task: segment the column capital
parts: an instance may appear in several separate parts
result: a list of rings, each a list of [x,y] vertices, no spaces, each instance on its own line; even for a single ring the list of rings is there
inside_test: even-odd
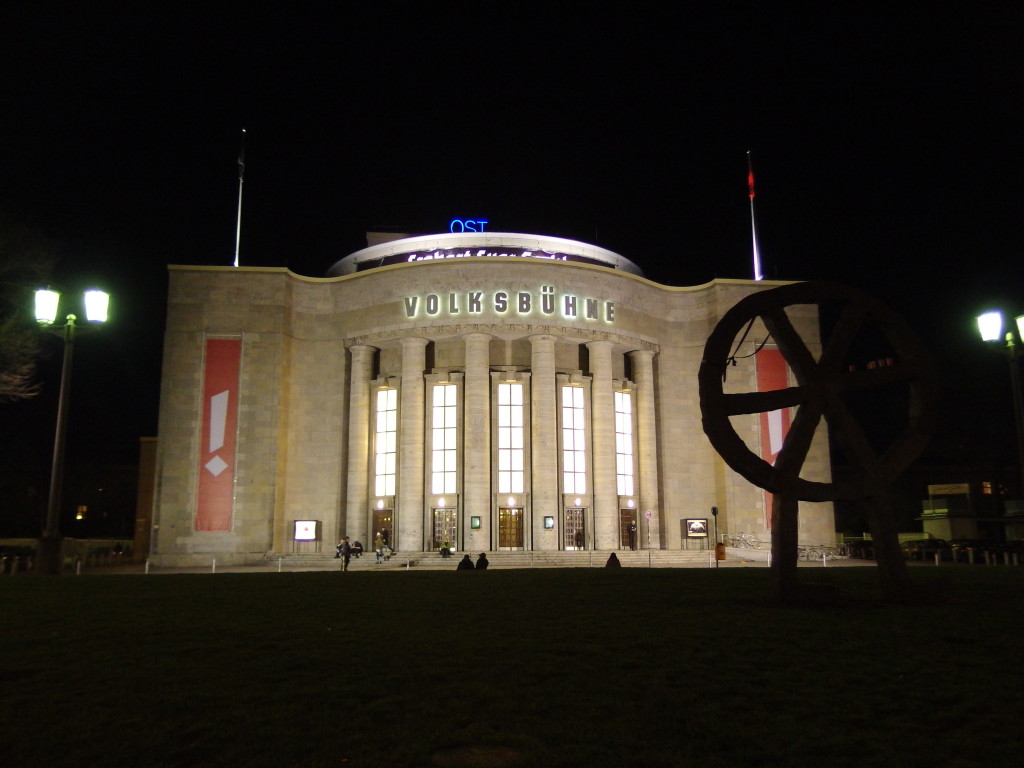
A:
[[[400,341],[404,349],[412,348],[414,349],[418,347],[423,348],[429,343],[429,339],[418,337],[402,337]]]
[[[549,344],[554,345],[557,339],[556,335],[548,334],[536,334],[528,337],[528,339],[532,345],[536,346],[544,344]]]
[[[637,350],[633,350],[627,353],[631,357],[652,359],[655,354],[655,350],[643,349],[639,349]]]

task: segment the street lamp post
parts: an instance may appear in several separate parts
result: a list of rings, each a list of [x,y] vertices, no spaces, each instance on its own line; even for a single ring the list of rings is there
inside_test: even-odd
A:
[[[1020,315],[1015,318],[1017,333],[1016,340],[1012,330],[1003,331],[1004,326],[1002,312],[992,310],[977,317],[979,332],[984,342],[1005,342],[1005,347],[1010,367],[1012,394],[1017,443],[1020,492],[1024,497],[1024,401],[1022,397],[1018,358],[1024,356],[1024,319],[1024,315]]]
[[[77,318],[76,314],[67,314],[63,326],[54,326],[60,297],[58,292],[47,289],[41,289],[36,292],[36,320],[43,326],[61,334],[64,342],[57,415],[48,500],[45,524],[37,551],[36,572],[40,574],[59,574],[61,569],[61,539],[59,521],[59,510],[61,501],[65,442],[67,420],[70,404],[70,387]],[[85,293],[84,300],[87,320],[94,323],[106,321],[109,295],[99,290],[90,290]]]

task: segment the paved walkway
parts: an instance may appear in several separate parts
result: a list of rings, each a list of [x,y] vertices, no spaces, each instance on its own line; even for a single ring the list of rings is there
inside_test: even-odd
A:
[[[218,565],[213,562],[207,566],[175,567],[148,567],[144,564],[81,567],[82,575],[107,574],[141,575],[146,574],[251,573],[284,573],[340,571],[340,561],[332,559],[326,566],[322,563],[309,564],[268,561],[264,563],[249,565]],[[654,564],[658,568],[670,567],[687,569],[702,568],[768,568],[768,551],[734,550],[730,548],[725,559],[716,563],[710,557],[705,561],[669,566]],[[400,552],[387,565],[377,568],[371,555],[367,563],[361,563],[351,572],[397,572],[411,570],[454,570],[459,558],[443,560],[439,557],[434,561],[420,562],[408,567]],[[798,568],[862,567],[876,565],[873,560],[846,558],[837,560],[829,560],[824,563],[799,561]],[[528,569],[528,566],[501,566],[492,564],[492,570]],[[579,567],[544,564],[533,568]],[[626,565],[622,567],[649,567],[644,563]],[[907,565],[931,565],[931,563],[912,562]],[[603,567],[603,556],[600,565],[596,564],[591,567]]]

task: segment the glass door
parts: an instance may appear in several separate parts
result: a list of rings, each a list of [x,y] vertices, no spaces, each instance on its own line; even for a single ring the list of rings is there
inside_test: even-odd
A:
[[[636,522],[635,510],[631,509],[620,509],[620,548],[633,550],[637,549],[637,534],[638,528]]]
[[[377,535],[382,537],[383,544],[389,548],[393,549],[394,545],[393,526],[393,510],[389,509],[374,510],[373,517],[373,525],[372,540],[375,544]]]
[[[457,547],[456,509],[452,508],[434,508],[433,513],[433,548],[436,551],[446,547],[449,551],[455,551]]]
[[[517,549],[523,548],[523,508],[500,507],[498,511],[498,548]]]
[[[567,508],[565,512],[563,530],[563,546],[565,550],[584,550],[586,544],[584,524],[584,508]]]

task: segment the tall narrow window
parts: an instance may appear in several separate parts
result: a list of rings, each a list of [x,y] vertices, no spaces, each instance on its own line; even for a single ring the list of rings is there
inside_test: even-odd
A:
[[[376,415],[375,469],[375,496],[395,496],[397,456],[397,389],[382,389],[377,392]]]
[[[586,441],[584,395],[582,387],[564,386],[561,388],[562,398],[562,445],[563,467],[563,484],[564,494],[586,493]]]
[[[498,493],[524,493],[524,424],[523,385],[519,383],[498,383],[498,416]]]
[[[457,387],[453,384],[440,384],[433,387],[432,406],[432,457],[431,490],[432,494],[456,494],[457,472]]]
[[[621,496],[632,496],[634,492],[633,430],[632,409],[632,400],[630,392],[616,392],[614,395],[615,413],[617,494]]]

